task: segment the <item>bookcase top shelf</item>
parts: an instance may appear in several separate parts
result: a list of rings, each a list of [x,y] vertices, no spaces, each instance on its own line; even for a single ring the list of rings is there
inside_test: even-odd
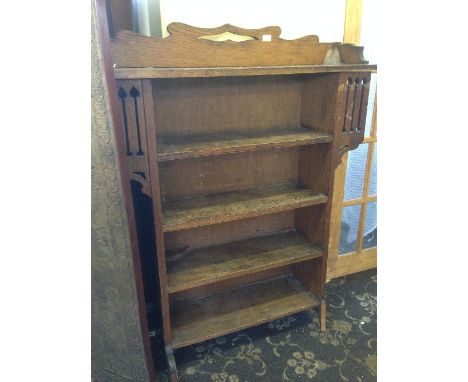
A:
[[[316,35],[305,36],[291,41],[280,38],[281,28],[273,26],[257,29],[246,29],[226,24],[216,28],[199,28],[180,23],[170,23],[167,28],[170,36],[163,38],[148,37],[129,31],[121,30],[111,42],[111,47],[116,79],[153,78],[197,77],[271,75],[282,74],[318,73],[349,71],[376,71],[376,65],[369,65],[363,56],[363,47],[338,42],[321,43]]]
[[[186,137],[182,137],[175,135],[170,136],[166,135],[158,138],[158,152],[157,156],[159,161],[163,161],[232,153],[253,151],[270,148],[277,148],[294,147],[312,144],[331,142],[334,137],[330,134],[299,126],[290,128],[263,129],[251,131],[232,133],[202,134]]]

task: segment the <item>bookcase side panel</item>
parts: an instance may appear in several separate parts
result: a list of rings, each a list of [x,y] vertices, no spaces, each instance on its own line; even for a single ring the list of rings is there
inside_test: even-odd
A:
[[[331,74],[326,74],[307,76],[303,83],[303,87],[301,100],[300,121],[302,126],[312,128],[319,131],[323,131],[333,135],[335,128],[335,114],[337,98],[337,90],[339,85],[340,73],[333,73]]]
[[[157,261],[160,284],[161,304],[164,338],[166,346],[170,346],[171,340],[170,315],[167,287],[167,277],[165,257],[165,253],[164,236],[162,228],[162,215],[159,172],[157,157],[157,143],[154,104],[152,96],[153,92],[151,80],[142,80],[147,140],[149,163],[150,181],[152,194],[157,256]]]

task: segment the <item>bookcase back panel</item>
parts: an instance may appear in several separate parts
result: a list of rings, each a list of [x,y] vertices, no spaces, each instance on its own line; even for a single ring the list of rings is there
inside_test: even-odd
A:
[[[166,250],[170,251],[188,248],[199,248],[226,243],[262,235],[294,229],[295,225],[295,211],[286,211],[284,212],[220,224],[206,226],[192,229],[166,233],[164,237]]]
[[[257,188],[262,188],[266,186],[281,183],[293,182],[297,181],[298,163],[298,148],[289,149],[272,149],[234,154],[194,158],[187,160],[180,160],[160,162],[161,195],[163,200],[169,200],[183,197]]]
[[[296,127],[300,125],[300,113],[302,82],[299,76],[261,76],[256,78],[242,77],[208,78],[173,79],[153,80],[153,95],[155,107],[155,117],[158,136],[165,135],[189,136],[203,134],[243,131],[250,129],[258,129],[289,127]]]

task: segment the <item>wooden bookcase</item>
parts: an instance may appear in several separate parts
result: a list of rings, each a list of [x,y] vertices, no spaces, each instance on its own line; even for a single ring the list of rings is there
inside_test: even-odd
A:
[[[121,30],[111,44],[119,99],[121,103],[122,131],[127,147],[127,159],[131,179],[140,181],[144,192],[152,198],[161,296],[164,338],[173,381],[178,379],[172,350],[312,308],[317,311],[323,331],[325,327],[325,284],[334,170],[346,151],[356,148],[363,139],[370,75],[375,68],[363,60],[361,47],[337,43],[319,43],[317,35],[289,41],[281,39],[279,27],[248,30],[229,25],[208,29],[173,23],[168,28],[170,36],[160,40]],[[251,37],[247,42],[211,41],[206,37],[227,32]]]

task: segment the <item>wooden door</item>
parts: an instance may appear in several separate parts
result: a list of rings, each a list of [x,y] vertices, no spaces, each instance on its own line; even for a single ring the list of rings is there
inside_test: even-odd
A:
[[[377,225],[376,221],[377,205],[376,175],[377,171],[377,109],[376,98],[377,74],[373,74],[371,81],[364,141],[359,148],[344,156],[335,173],[334,192],[329,250],[327,279],[329,279],[377,267]],[[363,9],[363,0],[347,0],[346,9],[346,15],[343,41],[347,43],[360,44]]]
[[[327,278],[329,279],[377,267],[377,190],[376,186],[377,164],[377,125],[376,121],[377,105],[374,101],[376,89],[376,74],[372,74],[369,101],[369,111],[364,141],[358,148],[346,156],[337,170],[336,174],[332,224],[331,228],[332,234],[330,240]]]

